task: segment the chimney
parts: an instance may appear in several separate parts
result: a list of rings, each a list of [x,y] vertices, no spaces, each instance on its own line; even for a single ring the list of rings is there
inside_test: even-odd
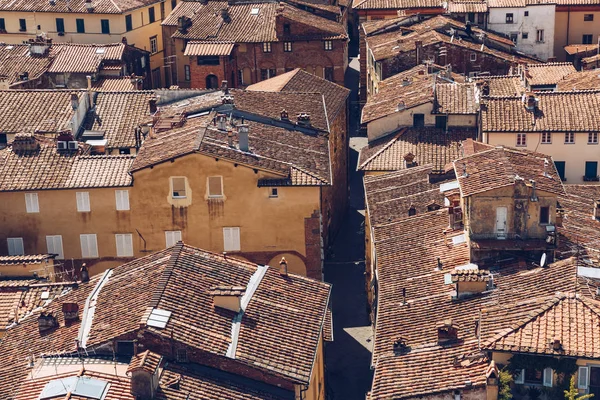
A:
[[[441,259],[439,256],[437,259],[437,265],[436,270],[441,271],[443,267],[443,265],[441,261]]]
[[[490,92],[490,90],[489,81],[488,83],[487,81],[483,83],[481,90],[482,95],[485,96],[489,96]]]
[[[52,44],[52,39],[47,39],[39,34],[35,39],[30,39],[28,43],[29,47],[29,51],[31,55],[36,56],[45,56],[47,55]]]
[[[535,110],[535,109],[537,105],[537,99],[536,99],[534,94],[532,93],[528,93],[530,94],[525,95],[525,101],[527,110],[531,111]]]
[[[288,276],[288,265],[286,260],[285,257],[282,257],[279,264],[280,265],[280,269],[279,271],[281,276]]]
[[[222,10],[221,8],[221,16],[223,20],[225,23],[229,23],[231,20],[231,18],[229,12],[227,8],[223,8]]]
[[[222,80],[221,89],[225,94],[229,94],[228,83],[228,81],[226,80]]]
[[[402,111],[406,109],[406,105],[404,101],[400,101],[397,106],[396,112],[397,111]]]
[[[237,313],[241,311],[241,300],[245,292],[246,288],[242,286],[225,286],[221,285],[211,287],[209,293],[212,297],[214,306],[215,307],[226,309]]]
[[[79,98],[77,93],[71,93],[71,105],[73,110],[77,110],[79,105]]]
[[[162,370],[163,357],[147,350],[133,356],[127,369],[127,374],[131,376],[130,385],[131,389],[131,393],[135,399],[146,400],[150,400],[155,398],[159,384],[160,374]],[[159,359],[157,364],[155,359]],[[136,345],[134,342],[134,350]]]
[[[83,263],[81,267],[80,275],[81,277],[81,282],[84,283],[89,281],[89,272],[87,268],[86,263]]]
[[[208,4],[208,0],[200,0],[200,2],[202,5],[206,5]]]
[[[306,113],[301,113],[297,115],[297,124],[301,126],[305,126],[307,127],[311,126],[310,119],[310,114]]]
[[[94,8],[92,4],[92,0],[86,0],[85,2],[87,11],[91,13],[92,11],[93,13]]]
[[[182,16],[178,18],[178,31],[182,33],[187,33],[187,29],[192,25],[192,21],[190,17]]]
[[[532,188],[532,192],[531,199],[529,199],[533,202],[537,202],[538,200],[538,198],[536,194],[536,184],[535,180],[531,179],[530,178],[530,183]]]
[[[475,265],[475,269],[453,270],[450,274],[452,283],[455,284],[456,292],[456,298],[462,298],[474,295],[486,291],[488,288],[488,284],[490,281],[490,273],[486,270],[480,270]]]
[[[153,97],[150,97],[148,101],[149,105],[149,110],[150,114],[155,114],[157,111],[157,101],[156,97],[152,96]]]
[[[449,63],[446,67],[445,71],[445,75],[447,79],[452,79],[452,65],[450,64]]]
[[[31,134],[20,133],[16,134],[12,142],[12,148],[13,152],[18,152],[37,151],[40,147],[38,142],[35,137]]]
[[[216,118],[217,124],[217,129],[221,131],[225,131],[226,129],[227,119],[225,114],[218,114]]]
[[[280,115],[280,119],[283,121],[288,121],[289,123],[289,116],[288,112],[284,109],[283,108]]]
[[[402,86],[407,86],[411,84],[412,83],[410,79],[408,77],[404,77],[406,78],[403,78],[402,82]]]
[[[48,331],[49,330],[54,328],[58,326],[58,322],[55,315],[51,313],[42,312],[38,318],[38,327],[40,332]]]
[[[415,155],[410,152],[406,154],[405,153],[404,158],[406,168],[410,168],[416,166],[415,157]]]
[[[554,351],[559,351],[562,349],[562,345],[560,339],[556,338],[555,337],[551,344]]]
[[[421,41],[415,41],[415,46],[416,56],[415,61],[416,65],[419,65],[421,63],[422,53],[422,46],[423,42]]]
[[[409,347],[406,339],[401,337],[394,341],[393,346],[393,351],[395,355],[400,355],[408,353],[410,351],[410,347]]]
[[[234,104],[234,97],[230,94],[226,94],[222,96],[221,97],[222,104]]]
[[[240,124],[242,125],[238,125],[238,134],[239,150],[246,152],[249,152],[249,126],[245,124]]]
[[[441,322],[437,324],[438,342],[439,345],[445,345],[455,343],[458,339],[458,326],[454,325],[452,319],[448,319]]]
[[[234,135],[232,130],[228,130],[227,139],[228,139],[228,143],[229,147],[234,147],[233,141],[233,137]]]
[[[78,320],[78,315],[79,307],[77,303],[67,302],[62,304],[62,310],[65,321],[68,322],[74,321]]]
[[[558,206],[557,205],[556,212],[556,217],[555,224],[557,227],[561,227],[563,226],[564,210],[562,207]]]

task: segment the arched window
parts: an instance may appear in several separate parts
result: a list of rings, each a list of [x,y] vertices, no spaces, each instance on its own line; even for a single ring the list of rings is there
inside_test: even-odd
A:
[[[207,89],[211,89],[218,88],[218,79],[216,75],[212,74],[211,74],[206,77],[206,87]]]

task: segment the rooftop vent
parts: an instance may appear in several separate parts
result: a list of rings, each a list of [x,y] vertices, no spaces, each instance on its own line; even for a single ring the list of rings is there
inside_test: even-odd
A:
[[[539,100],[537,99],[533,93],[529,93],[531,94],[524,94],[523,97],[523,102],[525,103],[527,111],[533,111],[537,108]]]
[[[65,321],[74,321],[78,319],[79,304],[71,302],[67,302],[62,304],[62,310]]]
[[[406,105],[404,101],[400,101],[397,106],[397,111],[402,111],[406,109]]]
[[[224,114],[219,114],[216,117],[217,130],[225,131],[226,129],[227,120],[227,116]]]
[[[89,272],[87,268],[86,263],[83,263],[81,267],[80,275],[81,277],[81,282],[83,282],[84,283],[89,281]]]
[[[52,313],[48,313],[42,312],[38,318],[38,327],[40,332],[48,331],[49,330],[54,328],[58,326],[58,322],[55,315]]]
[[[395,355],[400,355],[408,353],[410,350],[410,348],[406,339],[401,337],[394,341],[393,346],[393,351]]]
[[[402,82],[402,86],[407,86],[411,84],[412,83],[410,79],[411,78],[405,77],[407,78],[403,78]]]
[[[38,142],[34,136],[30,134],[24,134],[20,133],[15,136],[12,143],[12,151],[16,152],[37,151],[40,146]]]
[[[297,121],[298,125],[305,126],[309,126],[311,125],[310,118],[310,114],[306,113],[301,113],[297,115]]]
[[[222,104],[234,104],[234,97],[230,94],[226,94],[221,97]]]
[[[77,93],[71,93],[71,105],[73,110],[77,110],[79,106],[79,97]]]
[[[161,371],[162,357],[147,350],[132,357],[130,364],[127,370],[127,372],[131,374],[131,393],[135,399],[155,399]]]
[[[410,168],[415,166],[418,164],[415,162],[415,158],[416,156],[410,152],[406,154],[405,153],[404,158],[406,168]]]
[[[560,351],[562,349],[562,345],[560,339],[556,338],[554,338],[551,343],[551,346],[552,350],[556,351]]]
[[[157,105],[157,98],[153,96],[148,99],[149,111],[150,114],[155,114],[157,111],[158,110]]]
[[[245,292],[246,288],[242,286],[212,286],[209,292],[213,299],[214,307],[217,307],[229,310],[237,313],[241,311],[241,300]]]
[[[283,121],[289,121],[289,116],[288,112],[284,109],[283,108],[280,115],[280,119]]]
[[[29,47],[29,51],[31,55],[39,56],[43,56],[47,55],[51,45],[52,45],[52,39],[48,39],[41,35],[37,35],[35,39],[30,39],[27,43]]]
[[[222,10],[221,8],[221,17],[225,23],[227,23],[231,22],[231,17],[227,8],[223,8]]]
[[[458,327],[454,324],[452,319],[448,319],[441,322],[436,326],[438,337],[438,345],[445,345],[455,343],[458,339]]]

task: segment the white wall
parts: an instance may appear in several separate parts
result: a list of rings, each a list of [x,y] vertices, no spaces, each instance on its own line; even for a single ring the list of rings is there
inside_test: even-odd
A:
[[[533,55],[544,60],[554,56],[555,14],[555,4],[544,4],[542,5],[529,5],[524,7],[512,8],[489,8],[489,16],[488,27],[490,30],[505,34],[509,36],[512,33],[518,33],[516,48],[520,51],[527,54]],[[536,42],[538,29],[544,29],[544,42]],[[513,13],[513,24],[506,24],[506,13]],[[528,39],[523,39],[523,33],[528,33]],[[529,16],[524,16],[527,10]]]

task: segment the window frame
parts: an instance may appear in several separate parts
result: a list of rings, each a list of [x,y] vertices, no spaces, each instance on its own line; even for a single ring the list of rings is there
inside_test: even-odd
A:
[[[541,43],[545,42],[544,41],[544,37],[545,33],[544,34],[544,29],[538,29],[536,32],[536,42]]]
[[[279,197],[278,188],[276,187],[271,187],[269,190],[269,198],[277,198]]]
[[[118,189],[120,190],[115,190],[115,206],[117,211],[130,211],[129,190],[125,189]]]
[[[578,368],[577,375],[577,388],[580,389],[587,390],[589,386],[589,367],[587,366],[581,366]],[[584,377],[585,382],[582,382],[582,377]],[[582,371],[585,371],[585,374],[582,374]]]
[[[7,247],[8,255],[11,256],[23,255],[25,254],[24,247],[24,242],[22,237],[7,237]],[[20,245],[17,247],[15,247],[15,243],[16,244]],[[21,251],[16,251],[16,250],[20,250]],[[12,250],[11,252],[11,248],[12,246]]]
[[[181,229],[176,231],[165,231],[165,240],[166,248],[172,247],[180,241],[182,241],[182,233]]]
[[[509,24],[513,24],[514,22],[514,13],[506,13],[505,16],[505,23]]]
[[[80,243],[82,258],[98,258],[99,256],[97,238],[97,234],[80,234]],[[87,256],[84,250],[84,241],[87,248]]]
[[[184,80],[187,82],[191,81],[191,72],[190,65],[185,64],[184,67]]]
[[[584,22],[590,22],[594,21],[594,14],[584,14]]]
[[[46,235],[46,238],[47,250],[49,254],[57,254],[56,259],[64,259],[64,250],[63,246],[62,235]],[[58,250],[55,248],[56,244],[54,241],[57,237],[60,243],[60,250],[59,252],[55,251]],[[50,246],[50,241],[52,241],[52,246]]]
[[[133,239],[132,241],[133,235],[130,233],[121,233],[119,234],[115,234],[116,250],[116,257],[133,257],[134,254],[133,249]]]
[[[157,35],[156,35],[149,37],[150,46],[150,50],[151,54],[155,54],[158,53],[158,40]]]
[[[582,44],[592,44],[593,42],[593,34],[583,34],[582,37]]]
[[[291,41],[284,41],[283,44],[283,48],[284,52],[290,53],[293,52],[293,46]]]
[[[551,224],[550,219],[550,207],[548,206],[542,206],[544,207],[540,207],[539,222],[539,224],[544,225],[546,225]]]
[[[599,133],[597,132],[589,132],[588,135],[588,141],[587,143],[592,145],[596,145],[600,142],[598,141]]]
[[[332,51],[333,49],[333,41],[331,40],[324,40],[324,50],[327,51]]]
[[[552,144],[552,133],[550,132],[542,132],[541,135],[541,144]]]
[[[0,18],[0,31],[6,31],[5,18]]]
[[[271,53],[272,51],[272,46],[271,42],[263,42],[263,53]]]
[[[170,190],[171,198],[174,199],[183,199],[187,198],[187,177],[183,176],[175,176],[170,178]],[[179,180],[179,179],[183,180],[184,193],[183,195],[179,195],[179,194],[175,195],[175,180]]]
[[[27,23],[26,19],[21,18],[20,20],[19,18],[19,31],[22,32],[26,32],[27,30]]]
[[[241,231],[240,227],[223,227],[223,251],[228,252],[237,252],[241,251]],[[227,235],[229,233],[231,241],[228,244]]]
[[[213,199],[224,198],[224,190],[223,177],[221,176],[208,176],[207,179],[207,197]],[[216,195],[217,194],[211,194],[211,178],[216,179],[214,178],[218,178],[220,183],[220,194]]]
[[[324,78],[329,81],[333,82],[334,80],[334,67],[324,67]],[[330,78],[332,79],[329,79]]]
[[[527,147],[527,137],[526,133],[524,133],[520,132],[516,134],[516,147]]]
[[[197,65],[220,65],[220,57],[218,56],[197,56],[196,63],[197,61]]]
[[[134,29],[133,28],[132,14],[129,14],[125,16],[126,33]]]
[[[564,144],[575,144],[575,133],[573,132],[565,132],[565,135]],[[570,139],[572,140],[567,140]]]
[[[528,40],[528,32],[522,32],[521,38],[523,39],[521,40]]]
[[[104,34],[110,34],[110,20],[108,19],[102,19],[100,20],[101,24],[101,33]]]
[[[524,17],[528,17],[529,15],[529,11],[527,10],[525,11],[524,12]]]
[[[76,27],[77,33],[85,33],[85,19],[81,18],[77,18],[76,21]]]
[[[57,33],[65,33],[65,25],[64,18],[55,18],[56,29]],[[61,27],[62,27],[62,29],[58,29]]]
[[[473,62],[477,61],[477,54],[475,53],[470,53],[470,61]]]
[[[28,213],[38,213],[40,212],[39,203],[39,198],[38,193],[25,193],[26,211]]]
[[[81,213],[84,212],[91,212],[91,206],[90,201],[89,192],[76,192],[76,202],[77,212]]]

